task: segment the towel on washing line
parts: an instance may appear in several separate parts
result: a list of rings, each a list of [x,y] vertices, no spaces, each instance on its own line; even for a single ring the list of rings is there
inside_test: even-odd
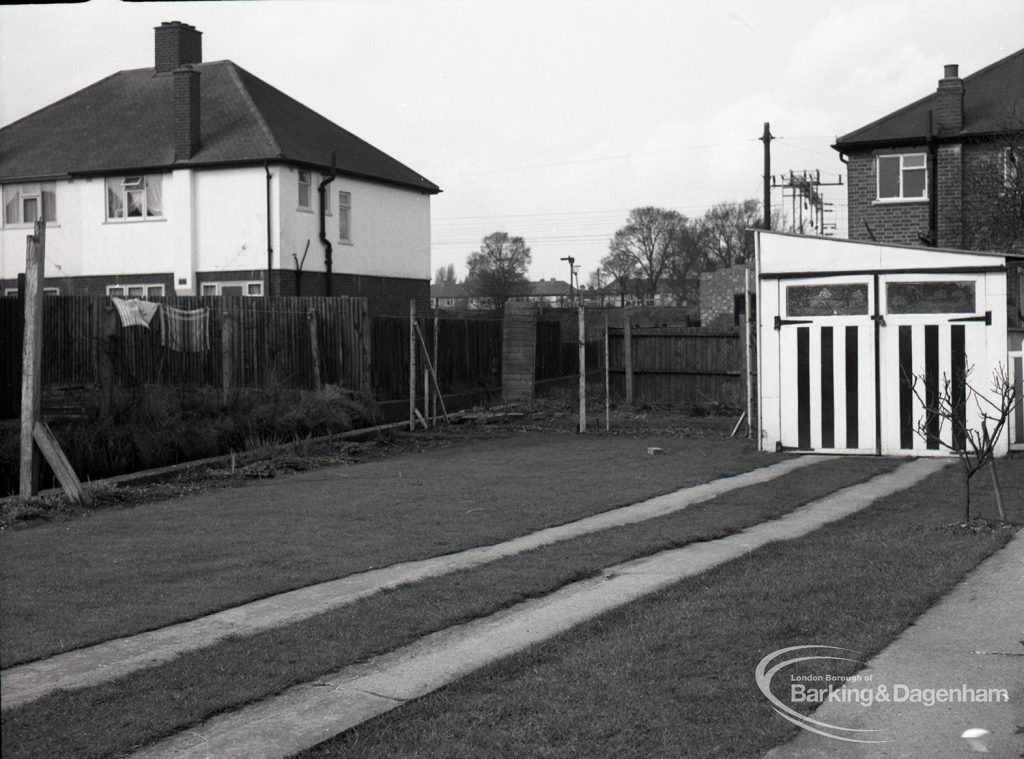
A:
[[[120,318],[122,326],[126,327],[133,326],[141,326],[148,329],[151,321],[159,308],[159,304],[135,298],[130,300],[113,297],[111,299]]]
[[[210,346],[209,337],[209,309],[205,308],[189,310],[180,309],[164,304],[160,312],[162,332],[161,342],[163,346],[177,351],[188,352],[199,352],[209,350]]]

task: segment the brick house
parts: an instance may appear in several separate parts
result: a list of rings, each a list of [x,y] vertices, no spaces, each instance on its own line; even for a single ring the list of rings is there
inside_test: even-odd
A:
[[[62,294],[158,295],[351,295],[368,297],[371,314],[407,314],[410,298],[425,310],[430,300],[430,197],[441,189],[411,169],[228,60],[203,63],[201,32],[187,24],[167,21],[155,29],[155,66],[118,72],[0,129],[0,180],[3,196],[3,225],[0,229],[0,287],[6,295],[16,291],[18,274],[25,270],[25,237],[37,217],[47,221],[46,288]]]
[[[1006,254],[1007,356],[1004,360],[1020,401],[1011,424],[1011,441],[1024,446],[1024,258],[1024,167],[1024,50],[1020,50],[962,79],[957,65],[946,65],[934,92],[896,111],[839,138],[833,146],[848,165],[848,235],[851,240]]]
[[[961,79],[957,65],[947,65],[934,93],[839,138],[833,146],[848,164],[848,209],[849,239],[970,250],[1024,253],[1024,63],[1024,50],[1019,51]],[[1019,263],[1009,265],[1009,325],[1012,333],[1024,328],[1022,293],[1024,274]]]

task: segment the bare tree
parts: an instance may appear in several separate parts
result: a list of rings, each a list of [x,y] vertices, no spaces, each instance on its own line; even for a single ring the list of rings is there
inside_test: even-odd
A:
[[[696,236],[701,258],[701,268],[708,271],[728,267],[748,261],[752,255],[752,246],[746,230],[759,227],[762,222],[763,215],[761,204],[756,199],[747,199],[742,201],[720,203],[707,210],[697,225]]]
[[[455,273],[454,264],[450,263],[446,266],[443,266],[438,268],[435,273],[435,284],[442,285],[453,285],[457,284],[457,278]]]
[[[975,142],[965,148],[960,208],[953,207],[949,212],[959,218],[949,219],[960,224],[963,244],[967,249],[1009,252],[1024,252],[1024,115],[1015,118],[1010,126],[996,135]]]
[[[641,281],[646,295],[653,298],[657,292],[659,284],[669,270],[672,259],[686,254],[686,242],[689,236],[688,219],[677,211],[644,206],[631,211],[624,226],[616,231],[609,245],[609,253],[602,261],[602,266],[607,270],[625,274],[628,270],[633,278]]]
[[[496,308],[501,309],[509,298],[528,292],[529,286],[526,274],[532,259],[530,248],[526,246],[522,237],[511,237],[505,232],[495,232],[483,238],[479,251],[470,254],[467,259],[468,274],[465,283],[471,293],[478,296],[490,298]]]
[[[995,491],[999,520],[1006,522],[1006,517],[995,462],[995,448],[1005,429],[1016,402],[1015,392],[1005,367],[1000,364],[994,372],[990,394],[979,392],[969,381],[974,366],[966,368],[962,378],[943,376],[942,385],[936,392],[922,394],[920,387],[926,381],[919,375],[911,379],[912,390],[924,409],[924,415],[918,422],[916,430],[921,437],[955,453],[962,466],[964,491],[965,521],[969,521],[971,504],[970,481],[977,472],[989,465]],[[978,413],[979,423],[976,427],[967,426],[966,411],[972,401]],[[952,433],[945,439],[942,431],[947,424]]]

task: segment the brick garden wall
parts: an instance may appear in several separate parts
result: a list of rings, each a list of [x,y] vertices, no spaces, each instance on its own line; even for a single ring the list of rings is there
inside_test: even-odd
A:
[[[735,325],[735,295],[744,294],[746,266],[740,265],[716,271],[700,274],[700,316],[702,328],[719,329],[732,329]]]
[[[537,314],[537,305],[532,303],[522,303],[508,302],[505,306],[503,324],[502,343],[503,347],[502,368],[502,387],[505,400],[533,397],[536,366]]]

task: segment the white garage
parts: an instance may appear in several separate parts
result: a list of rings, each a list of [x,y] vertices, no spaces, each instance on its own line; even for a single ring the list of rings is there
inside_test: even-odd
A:
[[[893,455],[949,455],[939,441],[951,442],[956,426],[924,413],[939,393],[948,393],[956,419],[976,429],[981,415],[968,393],[967,382],[977,391],[989,392],[994,371],[1007,369],[1006,257],[987,253],[887,245],[757,231],[755,237],[760,449],[768,451],[784,450]],[[999,445],[999,456],[1006,453],[1008,444],[1005,433]]]

